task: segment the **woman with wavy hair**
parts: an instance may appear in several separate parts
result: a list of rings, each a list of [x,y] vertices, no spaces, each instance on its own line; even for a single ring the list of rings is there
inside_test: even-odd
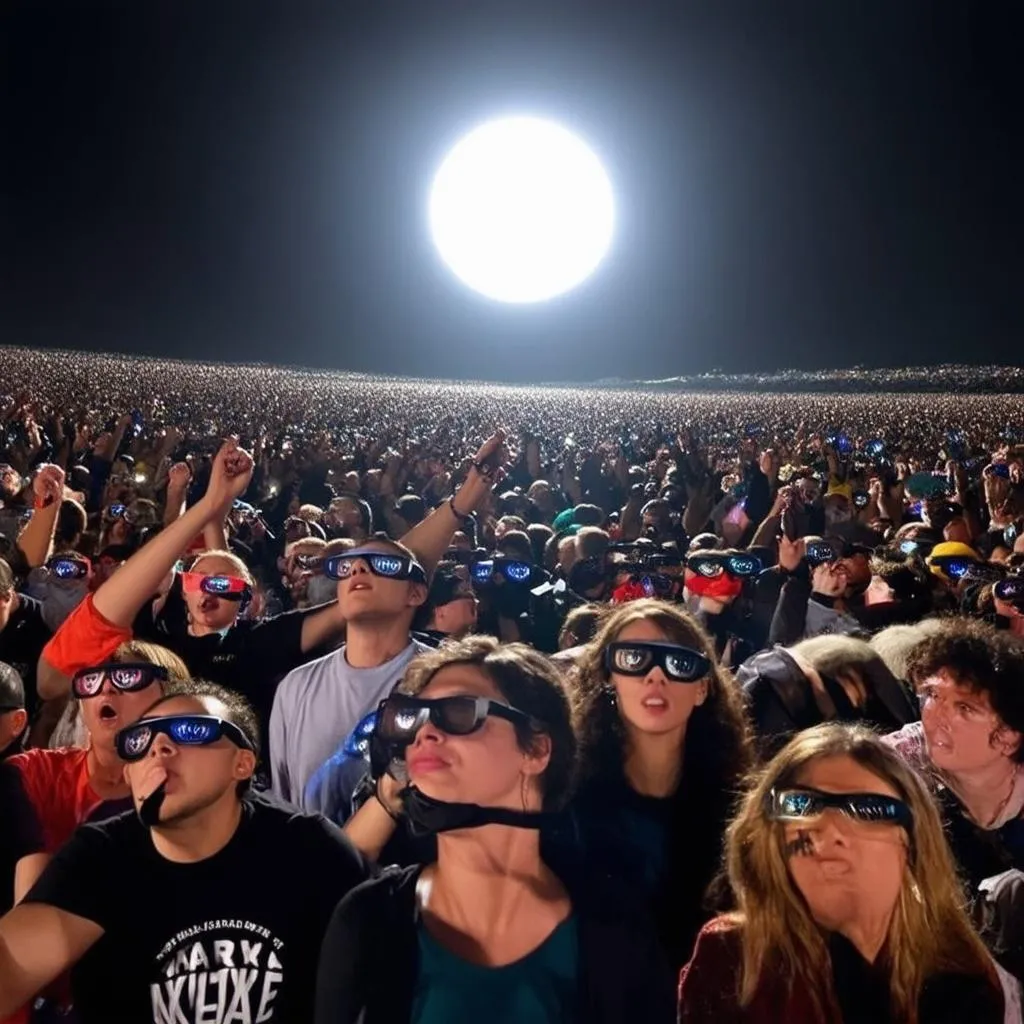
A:
[[[612,878],[652,909],[665,952],[677,968],[689,959],[698,930],[709,915],[704,908],[706,891],[720,864],[722,839],[741,780],[750,764],[748,731],[738,692],[729,672],[717,664],[712,641],[694,618],[675,604],[642,598],[613,610],[581,657],[571,684],[582,754],[581,786],[569,809],[572,839],[564,853],[575,860],[575,870],[594,871]]]
[[[727,835],[727,870],[739,910],[704,926],[692,960],[681,973],[679,1022],[800,1022],[871,1021],[875,1024],[995,1023],[1004,1021],[1004,1000],[996,967],[969,923],[938,814],[920,778],[862,725],[827,724],[800,733],[769,763],[746,797]]]

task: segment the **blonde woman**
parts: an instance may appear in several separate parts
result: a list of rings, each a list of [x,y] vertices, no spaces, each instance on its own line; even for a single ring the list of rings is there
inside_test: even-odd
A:
[[[996,968],[967,919],[938,814],[922,782],[870,730],[858,725],[826,724],[799,734],[770,762],[745,799],[727,834],[727,870],[739,910],[716,919],[703,928],[693,957],[681,975],[679,1022],[835,1022],[870,1021],[874,1024],[995,1024],[1004,1020],[1004,1000]]]

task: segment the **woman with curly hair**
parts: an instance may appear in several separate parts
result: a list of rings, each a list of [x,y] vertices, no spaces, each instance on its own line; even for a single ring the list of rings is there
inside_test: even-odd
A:
[[[722,838],[742,778],[750,764],[750,741],[738,691],[729,673],[716,663],[713,644],[698,622],[676,605],[653,599],[640,599],[612,611],[580,659],[572,687],[582,758],[580,788],[569,809],[572,840],[564,855],[575,858],[580,870],[598,871],[626,886],[652,909],[666,953],[678,968],[689,958],[697,931],[707,918],[704,895],[720,864]]]

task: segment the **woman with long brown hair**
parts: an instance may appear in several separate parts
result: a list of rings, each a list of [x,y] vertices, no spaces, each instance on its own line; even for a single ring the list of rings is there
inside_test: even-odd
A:
[[[1004,1001],[995,965],[969,923],[938,814],[922,781],[869,730],[859,725],[827,724],[800,733],[774,758],[748,793],[727,837],[727,868],[738,911],[709,923],[702,931],[693,958],[681,973],[679,1022],[800,1022],[871,1021],[877,1024],[997,1023],[1004,1020]]]
[[[583,870],[598,871],[626,887],[652,909],[666,953],[678,968],[689,958],[697,932],[709,915],[704,909],[706,889],[719,868],[722,839],[742,777],[749,766],[750,748],[747,727],[737,689],[728,671],[717,664],[712,641],[698,623],[679,606],[655,599],[640,599],[612,611],[580,660],[572,684],[582,757],[581,786],[569,809],[572,841],[566,853]]]

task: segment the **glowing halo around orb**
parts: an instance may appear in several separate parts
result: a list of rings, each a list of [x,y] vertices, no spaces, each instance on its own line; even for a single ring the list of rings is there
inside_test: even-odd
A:
[[[589,277],[609,251],[614,227],[614,204],[611,183],[596,155],[576,136],[552,121],[526,116],[489,121],[462,138],[445,157],[433,181],[429,203],[430,231],[441,258],[461,281],[484,296],[506,303],[535,303],[563,294]]]

